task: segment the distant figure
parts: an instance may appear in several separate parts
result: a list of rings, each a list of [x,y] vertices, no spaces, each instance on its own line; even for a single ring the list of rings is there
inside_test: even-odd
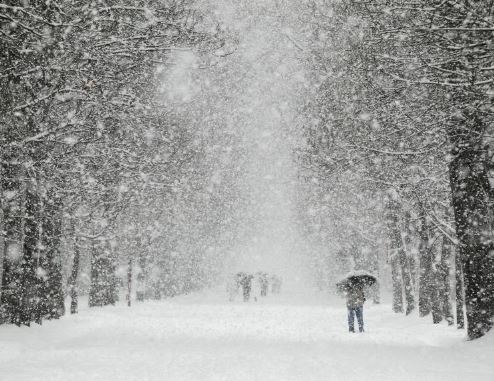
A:
[[[279,294],[281,291],[282,280],[279,276],[275,275],[272,275],[271,278],[271,292],[274,294]]]
[[[137,276],[136,283],[136,300],[142,302],[144,301],[145,297],[145,277],[143,273],[139,273]]]
[[[262,295],[263,273],[261,272],[257,272],[254,277],[253,280],[251,294],[253,298],[256,302],[259,300]]]
[[[248,302],[250,298],[250,295],[252,286],[252,282],[253,276],[249,274],[242,273],[240,281],[240,285],[242,286],[243,294],[243,298],[244,302]]]
[[[354,284],[346,290],[346,300],[348,312],[348,318],[349,332],[355,332],[354,325],[354,320],[356,315],[358,323],[359,328],[359,332],[364,332],[363,311],[363,305],[366,299],[364,293],[362,285]]]
[[[227,287],[226,287],[230,302],[233,302],[238,294],[240,286],[241,275],[240,273],[232,276],[230,278],[227,283]]]
[[[266,273],[262,273],[259,278],[261,290],[261,296],[265,297],[266,295],[267,297],[268,287],[269,285],[268,276]]]

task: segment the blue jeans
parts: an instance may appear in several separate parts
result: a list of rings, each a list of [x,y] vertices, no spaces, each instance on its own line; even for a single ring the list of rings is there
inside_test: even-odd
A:
[[[358,323],[360,333],[364,331],[363,312],[363,306],[359,306],[361,307],[348,307],[348,320],[349,330],[350,332],[354,332],[354,317],[356,316]]]

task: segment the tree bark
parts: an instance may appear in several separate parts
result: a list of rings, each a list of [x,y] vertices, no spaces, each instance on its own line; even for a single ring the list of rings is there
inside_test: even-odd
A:
[[[447,237],[443,237],[440,268],[441,272],[440,271],[441,277],[440,282],[442,285],[441,301],[442,307],[442,314],[448,323],[448,325],[454,325],[454,317],[452,312],[451,299],[450,271],[451,265],[451,258],[453,250],[452,244]]]
[[[18,325],[19,307],[21,298],[20,293],[22,278],[22,270],[21,266],[23,253],[24,231],[24,224],[26,184],[24,178],[24,170],[22,166],[18,164],[12,164],[19,158],[15,157],[4,158],[4,163],[0,163],[3,167],[4,180],[3,189],[17,193],[19,196],[13,200],[4,203],[4,228],[6,232],[5,239],[5,255],[2,266],[2,280],[3,290],[0,303],[2,310],[2,321]]]
[[[379,272],[380,267],[379,260],[379,251],[377,247],[372,247],[371,256],[372,270],[375,275],[379,277]],[[374,304],[380,304],[380,286],[378,282],[376,282],[371,288],[372,295],[372,299]]]
[[[393,258],[396,263],[392,263],[393,269],[393,277],[401,276],[402,284],[406,302],[406,315],[410,314],[415,309],[415,303],[410,270],[408,267],[408,260],[404,246],[401,228],[400,225],[400,209],[399,201],[395,199],[393,195],[389,197],[387,206],[388,210],[387,221],[388,232],[390,248]],[[398,293],[402,293],[401,281],[399,290],[394,286],[398,287],[398,284],[394,278],[393,283],[393,291],[394,297],[398,298]],[[401,307],[392,308],[396,311],[403,312],[403,302],[401,302]],[[399,270],[395,268],[395,266],[399,266]],[[401,300],[404,300],[401,295]]]
[[[456,283],[455,287],[456,297],[456,320],[458,329],[465,329],[464,312],[465,314],[464,307],[465,302],[464,297],[464,292],[462,263],[460,255],[458,250],[456,250],[455,255],[455,277]]]
[[[105,250],[105,249],[100,242],[98,246],[93,240],[92,246],[91,265],[91,283],[89,297],[89,306],[92,307],[97,306],[114,305],[118,299],[115,272],[115,267],[110,247]],[[109,243],[105,243],[105,246],[109,246]]]
[[[91,276],[91,282],[89,294],[89,307],[102,306],[109,304],[105,295],[105,283],[107,283],[106,276],[106,265],[100,249],[94,240],[91,243],[91,268],[90,272]]]
[[[2,166],[0,162],[0,324],[2,320],[2,314],[1,305],[3,286],[3,270],[5,255],[6,244],[5,243],[5,226],[4,221],[5,215],[4,211],[3,188],[3,175]],[[0,161],[2,158],[0,155]]]
[[[79,241],[75,227],[75,220],[76,219],[72,218],[71,225],[71,229],[73,236],[73,246],[74,254],[72,267],[70,276],[68,282],[69,287],[69,291],[71,299],[70,313],[75,315],[78,311],[78,301],[77,280],[79,272],[80,264],[80,248]]]
[[[420,206],[421,211],[419,235],[420,236],[419,253],[419,265],[420,269],[419,274],[419,315],[422,317],[426,316],[431,313],[432,307],[432,289],[433,285],[432,268],[432,260],[429,245],[429,230],[424,210],[422,206]]]
[[[443,289],[441,272],[440,263],[439,264],[440,258],[439,260],[435,254],[431,254],[431,270],[430,277],[431,275],[430,292],[430,301],[432,316],[432,320],[434,324],[438,324],[443,320],[442,299],[442,293]],[[430,251],[435,251],[433,246]]]
[[[403,313],[403,294],[401,278],[400,270],[399,261],[395,253],[392,252],[391,257],[392,284],[393,288],[393,301],[392,305],[394,313]]]
[[[129,259],[128,263],[127,276],[127,293],[126,297],[127,299],[127,303],[128,307],[131,307],[132,284],[132,259]]]
[[[442,259],[442,246],[440,249],[436,243],[439,238],[437,235],[433,240],[430,250],[431,254],[431,273],[430,296],[432,316],[433,323],[436,324],[440,323],[444,319],[442,307],[444,287],[443,280],[441,263]]]
[[[62,275],[62,267],[60,255],[60,250],[62,230],[62,202],[52,189],[48,192],[48,196],[45,201],[45,207],[41,218],[42,226],[41,242],[45,252],[44,258],[42,258],[42,266],[46,275],[42,280],[43,288],[43,292],[40,298],[43,302],[43,317],[50,319],[57,319],[65,314],[65,310]]]
[[[29,326],[33,318],[37,323],[41,323],[41,318],[39,312],[38,291],[37,256],[39,237],[39,225],[37,220],[39,207],[39,198],[37,192],[37,187],[35,183],[35,179],[31,179],[27,185],[25,194],[26,194],[24,221],[24,231],[23,254],[21,267],[22,271],[21,276],[21,287],[17,290],[19,301],[18,308],[14,316],[14,323],[18,325],[25,325]]]
[[[407,211],[404,214],[404,226],[403,245],[407,253],[410,253],[412,250],[412,240],[413,232],[412,230],[411,213]],[[411,281],[411,285],[414,295],[418,294],[417,293],[417,288],[416,284],[417,280],[417,274],[416,263],[415,258],[411,255],[407,255],[406,260],[406,267],[409,272]]]
[[[494,257],[491,253],[492,248],[486,233],[491,231],[488,219],[490,204],[489,194],[490,190],[485,163],[486,153],[480,142],[473,144],[464,140],[460,140],[453,151],[454,157],[450,164],[450,182],[452,193],[452,202],[455,215],[456,231],[459,242],[459,254],[463,271],[468,335],[470,339],[476,339],[486,334],[493,327],[494,311]],[[470,129],[465,132],[466,127],[462,132],[472,134]],[[473,128],[480,122],[476,120]]]

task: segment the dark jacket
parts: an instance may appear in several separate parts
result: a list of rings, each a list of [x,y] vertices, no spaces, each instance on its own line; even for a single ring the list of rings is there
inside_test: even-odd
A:
[[[355,287],[350,288],[346,291],[347,307],[349,308],[353,308],[362,307],[365,301],[365,297],[364,292],[362,287],[355,286]]]

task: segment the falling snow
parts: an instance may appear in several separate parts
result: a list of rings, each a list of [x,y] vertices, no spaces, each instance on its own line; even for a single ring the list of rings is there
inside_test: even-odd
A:
[[[88,2],[64,1],[0,1],[0,379],[5,380],[411,380],[493,380],[494,270],[494,147],[492,6],[483,0],[433,1],[376,0],[371,2],[331,0],[120,0]],[[355,314],[361,332],[353,334]]]

